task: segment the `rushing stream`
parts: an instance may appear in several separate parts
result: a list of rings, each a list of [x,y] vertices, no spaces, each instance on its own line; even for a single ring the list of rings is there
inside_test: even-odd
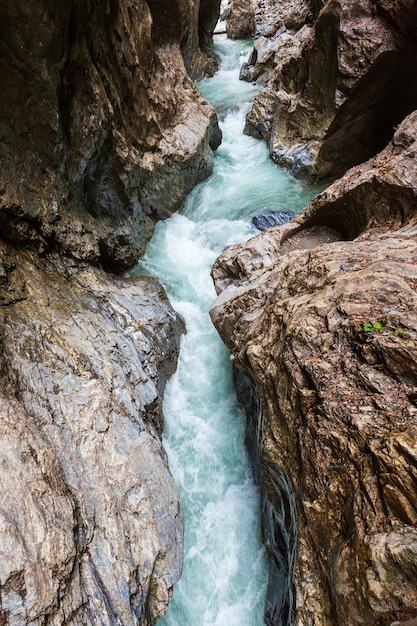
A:
[[[296,181],[271,162],[265,143],[243,135],[245,115],[258,88],[237,79],[243,55],[247,56],[251,43],[231,41],[222,35],[215,37],[215,50],[222,55],[222,65],[215,77],[202,81],[199,86],[205,98],[215,106],[222,121],[223,141],[216,153],[214,174],[191,193],[181,212],[158,224],[138,271],[157,276],[165,287],[174,307],[185,319],[187,331],[182,340],[178,370],[167,385],[164,401],[165,426],[164,439],[171,470],[178,485],[185,519],[185,558],[182,578],[175,586],[173,598],[166,615],[158,621],[158,626],[262,626],[268,566],[260,535],[259,493],[253,481],[244,443],[246,418],[236,405],[228,354],[211,323],[208,311],[216,296],[209,273],[212,265],[225,246],[244,240],[257,233],[249,218],[271,207],[299,212],[313,195],[313,190]]]

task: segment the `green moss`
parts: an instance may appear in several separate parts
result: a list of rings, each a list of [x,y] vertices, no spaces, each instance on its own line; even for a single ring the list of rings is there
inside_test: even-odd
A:
[[[364,322],[363,325],[363,330],[366,332],[370,332],[374,330],[380,330],[383,328],[383,324],[378,321],[374,321],[376,322]]]

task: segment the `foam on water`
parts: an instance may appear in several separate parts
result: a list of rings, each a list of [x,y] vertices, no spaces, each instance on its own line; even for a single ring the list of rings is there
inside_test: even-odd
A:
[[[224,56],[222,68],[213,78],[202,81],[200,87],[203,95],[215,105],[222,114],[223,143],[216,152],[214,174],[191,193],[182,210],[163,223],[159,223],[138,270],[159,277],[166,289],[173,305],[185,320],[187,332],[182,338],[180,355],[177,371],[167,384],[164,400],[165,427],[163,439],[172,472],[178,485],[185,519],[185,558],[182,578],[175,586],[173,598],[165,616],[158,621],[158,626],[262,626],[268,566],[260,535],[259,493],[252,479],[244,441],[246,427],[244,414],[238,408],[234,394],[229,356],[211,323],[208,311],[216,296],[209,272],[216,258],[225,246],[247,239],[257,233],[249,218],[265,209],[284,209],[299,212],[314,193],[271,163],[265,143],[243,135],[247,100],[254,96],[258,88],[238,80],[239,65],[250,44],[230,41],[222,36],[216,38],[217,51]]]

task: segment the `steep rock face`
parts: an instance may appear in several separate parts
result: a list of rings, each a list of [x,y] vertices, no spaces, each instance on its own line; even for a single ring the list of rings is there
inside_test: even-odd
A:
[[[191,48],[192,52],[191,61],[189,69],[189,73],[194,80],[198,80],[206,76],[211,76],[217,71],[220,59],[216,53],[211,49],[210,44],[212,43],[214,30],[219,18],[221,0],[202,0],[194,6],[199,6],[197,25],[192,31],[198,34],[198,37]]]
[[[284,226],[269,230],[244,244],[227,249],[212,268],[218,296],[211,313],[214,323],[231,351],[234,363],[252,383],[252,408],[259,407],[255,431],[265,489],[267,546],[275,558],[278,540],[289,551],[271,571],[282,578],[295,576],[295,595],[288,580],[287,598],[273,598],[274,588],[269,588],[268,624],[299,624],[313,626],[385,624],[417,617],[417,453],[417,314],[417,208],[416,145],[417,112],[402,123],[389,146],[372,160],[353,169],[316,198],[300,216]],[[296,510],[298,533],[296,552],[292,502]],[[275,526],[267,526],[275,509]]]
[[[331,0],[321,3],[304,0],[296,0],[289,3],[281,3],[271,11],[267,2],[259,2],[256,14],[256,35],[254,51],[248,65],[242,69],[242,78],[261,81],[265,86],[257,97],[247,119],[246,133],[266,138],[273,159],[300,177],[307,179],[333,179],[341,175],[350,167],[378,153],[389,141],[397,125],[417,107],[417,92],[413,73],[417,62],[416,43],[417,7],[411,0],[402,2],[371,0]]]
[[[220,0],[200,0],[199,2],[193,3],[189,3],[186,9],[188,16],[184,10],[184,18],[180,42],[181,51],[187,71],[194,80],[198,80],[206,76],[212,76],[218,68],[219,58],[210,47],[212,40],[214,30],[220,15]],[[164,9],[168,29],[173,9],[172,4],[167,3]],[[159,3],[155,3],[155,7],[159,7]]]
[[[182,560],[182,521],[177,494],[160,441],[162,424],[161,397],[167,376],[174,370],[182,325],[168,303],[161,287],[154,279],[110,279],[101,271],[56,259],[39,261],[34,254],[18,253],[1,244],[0,362],[1,366],[0,439],[3,496],[0,507],[0,590],[0,622],[13,624],[100,624],[149,625],[164,612],[174,583],[180,575]]]
[[[142,254],[156,220],[165,218],[178,207],[192,187],[212,172],[212,148],[218,145],[220,136],[214,112],[202,99],[186,72],[182,54],[191,66],[198,42],[196,4],[182,0],[174,5],[150,1],[131,2],[107,1],[68,2],[14,3],[10,0],[1,4],[0,76],[2,85],[0,135],[0,235],[6,240],[32,246],[41,251],[58,249],[80,260],[97,260],[118,270],[130,264]]]

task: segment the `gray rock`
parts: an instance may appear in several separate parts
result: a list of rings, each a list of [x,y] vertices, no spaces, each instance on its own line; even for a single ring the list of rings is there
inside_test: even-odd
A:
[[[177,490],[170,473],[160,438],[163,423],[161,400],[166,377],[174,371],[182,323],[176,317],[157,281],[150,278],[116,279],[88,266],[78,268],[62,260],[42,261],[2,248],[3,255],[15,260],[15,268],[9,272],[7,289],[15,289],[23,283],[22,298],[0,309],[1,372],[2,392],[0,411],[1,460],[4,491],[0,512],[1,527],[0,546],[2,614],[12,623],[58,624],[152,624],[164,612],[173,586],[182,571],[183,528]]]
[[[255,227],[262,231],[266,230],[269,228],[282,225],[294,218],[294,214],[288,211],[276,210],[271,210],[262,213],[262,214],[254,216],[251,220]]]
[[[255,26],[254,5],[252,0],[230,0],[225,11],[226,28],[227,36],[231,39],[247,39],[253,37],[255,32]]]
[[[194,186],[210,174],[213,166],[212,149],[220,140],[215,111],[201,96],[185,70],[184,58],[191,59],[199,48],[199,14],[190,0],[183,0],[169,7],[169,20],[163,4],[130,1],[121,3],[85,1],[81,7],[73,0],[61,6],[50,0],[42,0],[35,6],[24,0],[17,9],[13,0],[6,0],[0,6],[0,22],[5,25],[0,60],[3,94],[0,105],[1,128],[0,179],[0,234],[2,238],[39,251],[59,250],[80,260],[99,262],[113,271],[119,271],[134,263],[143,253],[157,220],[165,217],[177,209]],[[206,31],[216,14],[215,2],[204,20]]]
[[[254,50],[249,66],[245,67],[242,76],[259,82],[264,87],[255,98],[252,110],[247,116],[246,133],[266,138],[272,158],[301,178],[308,180],[333,180],[345,173],[347,169],[372,157],[382,150],[392,137],[394,128],[417,107],[417,92],[415,85],[417,8],[413,2],[343,0],[325,3],[311,0],[293,0],[283,3],[272,3],[267,0],[257,0],[255,14],[256,28]],[[313,147],[311,158],[302,163],[297,154],[302,146]]]

